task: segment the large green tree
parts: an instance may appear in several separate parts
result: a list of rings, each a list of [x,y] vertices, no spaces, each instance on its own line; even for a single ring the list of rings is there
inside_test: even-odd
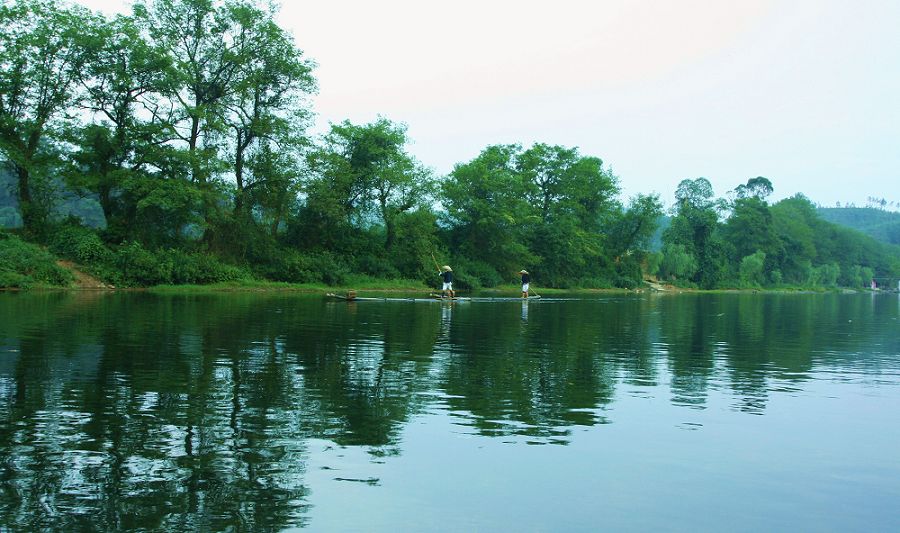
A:
[[[620,284],[625,283],[629,285],[638,283],[642,276],[645,262],[649,259],[647,252],[650,248],[650,242],[657,228],[662,211],[662,205],[657,194],[646,195],[638,194],[630,200],[627,208],[621,206],[610,211],[602,221],[601,233],[604,238],[605,261],[612,261],[618,276],[616,282]]]
[[[778,267],[785,281],[790,283],[803,284],[809,277],[813,263],[817,258],[816,242],[817,238],[815,228],[817,216],[815,210],[815,206],[804,196],[799,194],[781,201],[771,207],[774,227],[783,250]]]
[[[738,186],[734,191],[735,199],[731,206],[731,214],[722,229],[724,240],[729,243],[732,253],[731,264],[741,264],[744,259],[750,256],[766,258],[765,271],[767,275],[775,269],[777,260],[784,253],[776,233],[773,218],[765,198],[772,193],[773,189],[770,181],[762,176],[748,180],[747,184]],[[762,256],[756,256],[757,252],[761,252]]]
[[[131,16],[118,16],[111,20],[98,20],[84,31],[87,60],[77,79],[85,90],[84,107],[91,112],[92,123],[81,130],[77,140],[79,150],[73,155],[78,166],[70,181],[76,188],[96,193],[108,226],[107,235],[116,240],[135,238],[141,233],[138,204],[146,198],[137,194],[141,191],[152,190],[152,180],[178,178],[153,172],[167,166],[163,162],[172,149],[166,144],[173,140],[171,116],[158,98],[166,86],[171,60],[160,47],[151,44]]]
[[[226,129],[222,119],[227,101],[237,90],[242,66],[248,59],[241,51],[238,35],[242,29],[222,3],[210,0],[138,0],[134,5],[135,18],[156,45],[160,46],[170,58],[172,66],[166,79],[167,83],[160,95],[160,105],[168,107],[172,114],[170,129],[174,137],[180,142],[181,158],[186,167],[188,180],[199,188],[203,195],[202,210],[205,239],[209,238],[212,227],[223,215],[223,192],[222,173],[227,167],[221,148]]]
[[[489,146],[473,161],[457,166],[444,183],[442,203],[447,210],[447,220],[452,229],[453,243],[464,258],[492,267],[505,279],[526,265],[543,284],[560,285],[598,276],[603,269],[604,260],[603,241],[600,231],[605,215],[619,207],[615,197],[618,192],[617,179],[605,168],[599,158],[579,155],[578,149],[536,144],[525,151],[518,145]]]
[[[86,10],[63,6],[51,0],[18,0],[0,5],[0,153],[7,161],[16,178],[17,195],[23,222],[27,230],[37,233],[50,215],[50,206],[40,198],[54,178],[51,172],[61,158],[56,145],[79,93],[75,88],[76,76],[85,63],[85,55],[79,41],[80,30],[89,24]]]
[[[719,214],[723,207],[723,203],[715,198],[711,183],[705,178],[701,177],[693,180],[687,179],[680,182],[676,190],[676,203],[670,227],[665,232],[663,236],[664,247],[682,254],[688,254],[696,263],[696,269],[691,280],[704,288],[713,288],[727,276],[727,268],[725,244],[720,234]],[[679,244],[681,248],[671,247]]]
[[[600,276],[604,258],[603,241],[599,233],[601,220],[606,212],[617,208],[618,180],[603,164],[602,160],[596,157],[581,155],[577,149],[538,143],[521,153],[516,164],[525,184],[527,200],[535,211],[539,222],[528,229],[531,250],[539,257],[539,263],[535,268],[537,278],[550,285],[561,285]]]
[[[283,173],[266,174],[260,171],[275,169],[260,159],[278,152],[298,153],[306,143],[303,131],[310,115],[304,97],[315,90],[315,81],[312,75],[312,63],[304,58],[288,33],[276,24],[273,12],[245,2],[225,5],[228,15],[234,26],[234,54],[241,59],[234,90],[225,101],[224,121],[231,133],[231,156],[229,160],[235,183],[235,216],[240,220],[247,221],[253,205],[247,205],[248,200],[260,195],[251,196],[253,189],[264,186],[274,194],[281,195],[288,184],[282,180]],[[248,160],[255,156],[257,164],[248,166]]]
[[[445,224],[452,228],[450,244],[455,255],[485,263],[498,272],[509,273],[518,271],[522,266],[534,263],[534,258],[528,248],[526,236],[526,227],[537,222],[536,214],[525,198],[526,185],[516,167],[521,147],[517,145],[496,145],[485,148],[473,161],[457,164],[448,177],[442,181],[441,202],[445,210]]]
[[[363,230],[379,229],[384,233],[380,248],[390,254],[396,243],[398,218],[417,207],[430,205],[434,187],[431,172],[407,152],[408,139],[405,125],[394,123],[384,117],[368,124],[356,125],[348,121],[332,125],[331,131],[325,136],[323,145],[310,154],[310,167],[314,175],[306,190],[306,203],[304,207],[301,242],[314,246],[328,245],[338,247],[345,246],[347,241],[339,237]]]

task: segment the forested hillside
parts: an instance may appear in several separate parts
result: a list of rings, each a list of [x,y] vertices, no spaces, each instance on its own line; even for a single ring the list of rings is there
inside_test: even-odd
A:
[[[475,288],[513,282],[524,267],[540,287],[636,287],[647,274],[701,288],[744,286],[859,286],[874,275],[888,277],[900,274],[900,254],[864,236],[823,222],[804,196],[768,205],[773,186],[765,177],[754,178],[718,200],[706,178],[682,181],[668,220],[657,194],[621,198],[619,179],[601,158],[570,146],[493,144],[441,177],[411,155],[406,125],[381,117],[367,124],[335,123],[321,138],[309,135],[310,96],[316,92],[315,65],[277,23],[272,3],[251,1],[149,0],[135,2],[132,15],[111,18],[68,4],[46,0],[17,0],[0,4],[0,159],[6,173],[0,199],[0,223],[117,286],[252,280],[337,284],[361,278],[434,282],[439,264],[452,264],[460,288]],[[659,220],[671,222],[659,236]]]
[[[736,283],[740,286],[784,285],[822,287],[836,286],[863,287],[874,277],[892,279],[900,270],[900,248],[879,242],[854,230],[835,225],[821,219],[809,199],[799,194],[770,206],[765,199],[774,191],[771,182],[764,177],[756,177],[732,191],[729,199],[716,199],[707,179],[683,180],[676,191],[677,200],[671,225],[663,234],[663,249],[660,274],[663,278],[688,281],[701,287],[709,288]]]
[[[820,208],[816,210],[824,220],[860,231],[880,241],[900,246],[900,213],[869,207],[858,208],[854,207]]]

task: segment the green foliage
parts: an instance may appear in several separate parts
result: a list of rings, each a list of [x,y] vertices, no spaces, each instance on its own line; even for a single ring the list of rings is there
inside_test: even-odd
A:
[[[843,286],[855,288],[868,288],[874,275],[873,269],[857,265],[853,265],[852,267],[846,269],[842,269],[839,284]]]
[[[738,186],[734,191],[736,196],[739,200],[748,199],[754,199],[759,201],[763,201],[774,192],[774,188],[770,180],[764,177],[760,176],[755,178],[751,178],[746,184]]]
[[[697,270],[697,262],[695,258],[685,245],[679,244],[668,244],[664,246],[662,253],[662,259],[659,268],[659,277],[663,279],[672,280],[687,280],[692,278]]]
[[[690,279],[704,289],[714,288],[726,275],[726,247],[722,238],[719,222],[719,212],[723,207],[722,202],[714,200],[712,186],[706,178],[698,178],[694,180],[683,180],[677,188],[675,213],[670,226],[663,235],[664,245],[675,244],[682,245],[684,252],[696,259],[696,268]]]
[[[106,246],[95,232],[87,228],[71,224],[66,224],[53,231],[52,235],[49,240],[50,249],[55,253],[63,257],[84,265],[104,265],[112,262],[114,254]]]
[[[601,232],[622,208],[614,198],[618,191],[617,180],[598,158],[581,156],[575,148],[536,144],[525,151],[518,145],[489,146],[471,162],[458,165],[442,184],[443,204],[447,209],[445,222],[450,228],[450,247],[472,261],[489,265],[498,273],[514,272],[528,266],[542,285],[555,286],[575,283],[580,279],[612,275],[612,257],[605,250]],[[635,245],[644,237],[642,227],[631,240]]]
[[[350,271],[340,258],[328,253],[303,254],[295,251],[284,250],[270,258],[268,262],[256,266],[256,271],[268,280],[296,283],[324,283],[328,285],[339,285],[345,282]]]
[[[450,247],[460,255],[473,258],[492,267],[497,272],[514,272],[536,261],[526,242],[527,228],[538,220],[532,208],[524,199],[525,183],[516,170],[516,158],[521,149],[518,145],[487,146],[473,161],[456,165],[452,173],[442,183],[442,200],[446,210],[444,223],[451,228]]]
[[[116,252],[114,259],[116,271],[121,277],[120,283],[139,286],[148,286],[164,284],[206,284],[247,279],[251,276],[244,270],[221,262],[208,254],[190,253],[176,249],[163,249],[151,252],[135,242],[122,245]]]
[[[772,215],[767,203],[755,197],[739,198],[734,203],[731,215],[722,229],[723,238],[734,246],[734,258],[742,258],[759,251],[770,255],[779,253],[780,244],[775,229]]]
[[[750,255],[746,256],[741,260],[740,267],[740,278],[743,286],[747,286],[756,287],[764,285],[766,281],[765,270],[765,262],[766,254],[760,250]]]
[[[644,271],[653,276],[659,275],[660,268],[664,257],[663,252],[650,252],[645,255]]]
[[[425,208],[397,216],[396,243],[388,255],[392,264],[402,278],[426,281],[431,279],[434,267],[431,255],[440,247],[437,231],[437,220],[433,212]]]
[[[17,228],[22,226],[22,218],[15,208],[7,206],[8,207],[0,207],[0,228]]]
[[[477,290],[483,288],[490,288],[495,287],[503,283],[504,279],[490,264],[481,261],[464,258],[454,258],[454,288],[458,290]],[[438,278],[436,273],[432,271],[431,275],[432,283],[440,283],[440,278]]]
[[[812,268],[807,283],[808,285],[816,287],[833,287],[837,286],[837,281],[841,271],[840,266],[835,263],[829,263],[820,266]]]
[[[224,263],[209,254],[189,252],[185,250],[164,248],[156,250],[147,249],[138,242],[131,242],[115,248],[108,247],[93,230],[73,224],[66,224],[55,230],[50,240],[50,247],[52,251],[79,264],[83,268],[105,280],[121,286],[147,286],[163,284],[206,284],[247,279],[251,276],[244,270]]]
[[[26,288],[43,285],[50,286],[68,286],[73,280],[71,273],[67,270],[57,265],[54,257],[43,249],[33,244],[25,242],[18,237],[0,230],[0,288]]]
[[[0,124],[0,154],[10,165],[16,180],[16,191],[19,209],[26,231],[36,235],[42,234],[50,215],[54,172],[62,158],[58,155],[62,133],[71,116],[70,111],[76,100],[75,81],[86,59],[83,47],[79,41],[83,28],[89,24],[90,17],[83,8],[60,7],[57,3],[47,0],[16,0],[0,4]]]
[[[249,271],[271,280],[336,284],[355,276],[435,282],[432,254],[453,259],[460,288],[491,287],[514,280],[514,272],[527,267],[538,287],[634,287],[641,284],[642,268],[686,285],[712,288],[726,284],[762,285],[766,283],[861,286],[872,277],[900,277],[900,251],[823,221],[810,201],[800,194],[771,206],[766,201],[775,188],[766,177],[754,177],[719,200],[705,177],[680,182],[671,219],[664,217],[658,195],[637,195],[626,204],[620,201],[618,179],[600,158],[579,153],[577,148],[537,143],[526,149],[517,144],[488,146],[471,161],[460,163],[440,182],[410,154],[407,126],[381,117],[368,124],[338,123],[317,143],[305,134],[312,115],[307,97],[315,91],[314,66],[277,22],[273,3],[252,1],[136,0],[132,15],[108,17],[47,0],[8,0],[0,8],[0,225],[24,227],[24,233],[114,284],[209,283],[249,278]],[[7,268],[3,275],[6,284],[46,283],[53,272],[37,275]],[[879,229],[889,241],[898,226],[895,219]]]
[[[367,228],[378,222],[384,229],[383,249],[391,252],[397,242],[397,225],[402,215],[416,208],[428,205],[434,187],[430,172],[405,151],[408,141],[405,125],[394,123],[382,117],[372,123],[358,126],[347,121],[333,126],[325,139],[325,145],[310,155],[309,163],[318,176],[308,186],[304,232],[326,233],[333,236],[346,235],[349,228]],[[332,242],[333,246],[340,248],[345,242]]]
[[[865,208],[846,207],[842,208],[818,208],[817,212],[824,220],[862,232],[882,242],[895,245],[900,245],[900,213],[887,211],[875,208]]]
[[[776,286],[781,285],[783,281],[783,276],[780,270],[771,271],[769,276],[772,284]]]
[[[611,210],[607,214],[608,220],[604,221],[604,246],[607,252],[615,257],[626,255],[650,249],[653,237],[656,232],[662,212],[662,206],[658,194],[648,195],[639,194],[630,200],[628,208]]]

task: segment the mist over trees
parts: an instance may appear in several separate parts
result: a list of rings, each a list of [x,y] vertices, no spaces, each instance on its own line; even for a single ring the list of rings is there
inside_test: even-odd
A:
[[[898,276],[898,252],[819,220],[811,203],[801,195],[769,206],[772,182],[759,176],[718,199],[705,177],[680,182],[661,253],[648,251],[664,206],[653,193],[620,200],[619,179],[600,158],[580,153],[577,148],[544,144],[488,146],[471,161],[458,163],[448,175],[440,177],[410,154],[406,126],[382,116],[369,124],[336,123],[320,139],[309,135],[315,64],[276,22],[272,3],[252,0],[138,0],[129,15],[106,17],[71,4],[42,0],[0,1],[0,160],[11,191],[0,191],[0,223],[20,227],[23,236],[117,284],[198,283],[255,278],[293,282],[343,283],[357,275],[391,279],[434,280],[436,260],[453,265],[460,286],[475,288],[515,281],[517,270],[527,268],[539,285],[562,287],[636,287],[645,275],[701,287],[797,284],[858,286],[875,275]]]

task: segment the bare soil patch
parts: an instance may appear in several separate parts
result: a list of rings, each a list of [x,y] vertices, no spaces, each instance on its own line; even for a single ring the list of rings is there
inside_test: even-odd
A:
[[[107,284],[85,273],[78,269],[77,265],[70,261],[62,260],[58,260],[57,265],[70,271],[73,275],[75,279],[75,286],[79,289],[114,289],[115,287],[109,284]]]

